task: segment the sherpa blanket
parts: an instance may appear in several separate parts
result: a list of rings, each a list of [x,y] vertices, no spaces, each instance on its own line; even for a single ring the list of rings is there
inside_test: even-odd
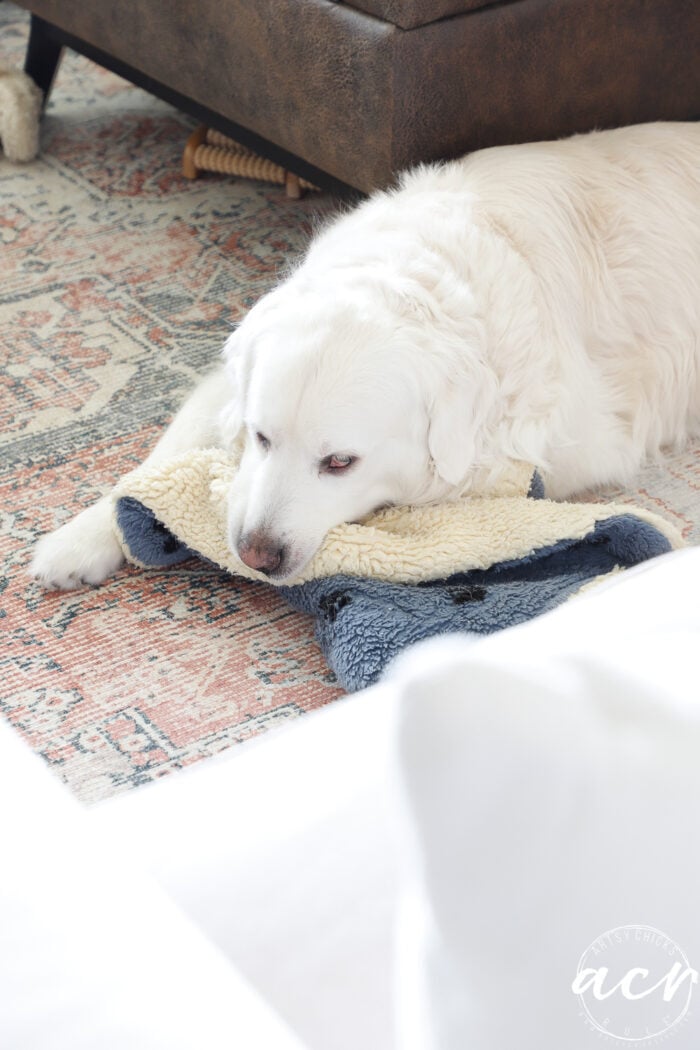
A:
[[[486,634],[525,621],[556,606],[594,581],[682,545],[680,535],[668,522],[644,509],[615,504],[553,502],[543,498],[539,480],[524,464],[514,464],[497,497],[462,499],[433,506],[392,508],[376,512],[360,524],[344,524],[330,531],[321,549],[300,576],[276,587],[293,606],[315,617],[317,637],[327,661],[343,688],[353,691],[377,681],[388,662],[410,644],[432,635],[458,631]],[[220,449],[193,451],[156,467],[142,467],[126,476],[114,490],[115,521],[127,559],[143,567],[166,567],[197,554],[226,570],[273,586],[267,577],[245,566],[228,548],[226,540],[226,497],[238,462]]]

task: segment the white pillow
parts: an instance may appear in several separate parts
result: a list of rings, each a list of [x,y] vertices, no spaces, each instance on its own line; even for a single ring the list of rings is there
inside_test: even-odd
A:
[[[393,920],[398,886],[386,785],[392,698],[387,688],[377,686],[329,705],[179,772],[90,808],[90,819],[138,859],[307,1045],[317,1050],[390,1050],[393,1031]]]
[[[264,1050],[302,1050],[300,1045],[231,966],[155,884],[102,846],[80,807],[6,724],[0,721],[0,797],[2,801],[2,861],[0,869],[0,1046],[5,1050],[227,1050],[234,1046]]]
[[[700,990],[694,984],[700,964],[700,849],[698,831],[700,795],[700,550],[692,549],[655,560],[533,622],[474,644],[456,636],[417,647],[396,666],[399,776],[405,828],[406,868],[400,934],[400,1043],[404,1050],[587,1050],[609,1039],[615,1046],[633,1046],[645,1028],[679,1050],[700,1047]],[[664,985],[649,993],[653,979],[664,977],[664,954],[686,976],[666,1003]],[[665,946],[642,926],[668,936]],[[695,1012],[681,1009],[692,995]]]

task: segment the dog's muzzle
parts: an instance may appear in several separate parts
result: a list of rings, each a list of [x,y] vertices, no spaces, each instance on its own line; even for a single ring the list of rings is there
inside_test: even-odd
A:
[[[284,574],[284,570],[287,559],[287,547],[276,538],[269,535],[260,530],[256,530],[241,537],[236,546],[238,555],[242,562],[250,568],[270,576]]]

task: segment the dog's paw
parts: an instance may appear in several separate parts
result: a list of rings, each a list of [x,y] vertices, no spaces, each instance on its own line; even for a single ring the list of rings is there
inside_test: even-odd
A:
[[[98,585],[118,569],[125,560],[113,529],[109,499],[104,499],[85,510],[54,532],[43,537],[37,544],[29,569],[29,574],[43,586],[51,590],[72,590],[84,585]]]

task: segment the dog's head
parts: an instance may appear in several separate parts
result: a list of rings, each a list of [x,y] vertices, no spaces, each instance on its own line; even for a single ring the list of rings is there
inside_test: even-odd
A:
[[[459,353],[450,348],[450,333],[433,299],[422,289],[421,294],[348,273],[342,281],[305,280],[303,273],[287,281],[255,306],[226,344],[225,353],[235,392],[231,410],[245,433],[243,457],[228,503],[229,544],[245,563],[279,581],[298,574],[315,553],[327,532],[340,523],[357,521],[383,505],[417,503],[441,497],[462,485],[478,457],[479,427],[492,396],[492,380],[480,359],[477,322],[466,325],[473,346],[464,344],[464,324],[459,334]]]

